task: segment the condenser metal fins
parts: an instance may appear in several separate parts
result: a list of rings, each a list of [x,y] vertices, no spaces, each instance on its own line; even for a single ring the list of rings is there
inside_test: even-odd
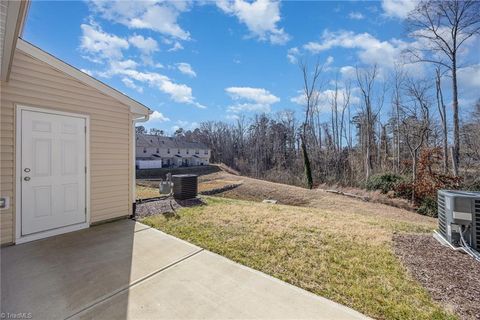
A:
[[[192,199],[197,197],[198,189],[197,175],[187,174],[181,175],[172,175],[173,191],[173,195],[175,199],[181,200]]]
[[[438,197],[438,213],[439,231],[443,237],[447,238],[447,224],[445,212],[445,196],[439,192]]]
[[[460,247],[469,252],[474,252],[472,255],[479,257],[474,251],[480,251],[480,192],[475,192],[451,190],[439,190],[437,199],[438,209],[438,232],[444,240],[454,247]]]

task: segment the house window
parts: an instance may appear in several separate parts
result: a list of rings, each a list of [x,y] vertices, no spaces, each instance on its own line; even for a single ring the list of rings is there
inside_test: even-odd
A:
[[[186,154],[189,154],[189,149],[186,149]]]
[[[178,149],[177,153],[180,154],[180,149]]]
[[[199,149],[196,149],[195,152],[195,154],[199,154]]]
[[[147,152],[147,148],[144,147],[143,149],[143,153],[146,153]]]
[[[167,152],[167,154],[170,154],[170,149],[168,147]]]
[[[205,150],[204,153],[206,155],[208,155],[208,150]]]
[[[159,151],[159,148],[156,148],[156,152],[158,155]]]

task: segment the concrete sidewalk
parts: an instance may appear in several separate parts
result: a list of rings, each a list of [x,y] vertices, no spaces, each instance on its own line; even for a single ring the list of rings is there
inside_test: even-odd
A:
[[[33,319],[64,319],[68,318],[91,319],[223,319],[227,318],[244,319],[366,319],[366,317],[355,311],[281,281],[139,223],[127,219],[56,237],[1,249],[2,266],[1,273],[2,312],[17,313],[22,312],[31,313]]]

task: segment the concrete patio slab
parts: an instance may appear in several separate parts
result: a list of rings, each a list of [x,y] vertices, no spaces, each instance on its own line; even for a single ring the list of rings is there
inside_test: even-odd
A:
[[[2,249],[1,289],[2,297],[1,311],[13,313],[24,312],[31,313],[33,319],[63,319],[67,318],[96,319],[144,319],[148,318],[179,319],[205,318],[212,319],[239,318],[260,319],[272,318],[279,319],[366,319],[360,313],[320,297],[188,243],[141,224],[128,220],[123,220],[52,238]]]
[[[82,309],[91,302],[111,294],[115,291],[127,287],[133,282],[154,272],[199,250],[199,248],[159,233],[149,227],[130,220],[123,220],[118,222],[110,223],[71,233],[42,240],[1,249],[1,306],[2,312],[31,312],[37,319],[55,319],[64,318]]]
[[[166,270],[116,296],[109,300],[95,306],[76,316],[76,319],[114,318],[138,319],[142,318],[157,319],[365,319],[365,317],[357,312],[251,269],[208,251],[202,251]]]

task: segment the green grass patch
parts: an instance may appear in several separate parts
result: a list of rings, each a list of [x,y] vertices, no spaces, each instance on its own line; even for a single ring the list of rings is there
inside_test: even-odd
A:
[[[319,209],[266,204],[212,197],[206,197],[207,206],[180,209],[177,217],[152,216],[145,219],[144,223],[253,268],[310,291],[353,308],[369,316],[380,319],[456,319],[451,315],[433,302],[426,290],[410,277],[392,250],[392,236],[394,232],[429,232],[433,226],[404,222],[397,222],[391,219],[338,212],[323,211]]]

